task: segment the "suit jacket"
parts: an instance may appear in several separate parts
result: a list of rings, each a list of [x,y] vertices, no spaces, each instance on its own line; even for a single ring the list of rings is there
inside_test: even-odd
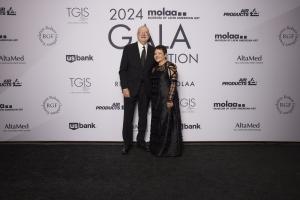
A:
[[[150,96],[151,92],[151,81],[150,77],[152,68],[153,68],[155,63],[154,58],[154,47],[148,44],[146,61],[144,67],[141,66],[141,62],[139,50],[137,42],[130,44],[129,44],[125,46],[122,57],[119,71],[121,87],[122,89],[127,88],[129,89],[131,97],[137,95],[140,85],[143,81],[144,85],[146,94]]]

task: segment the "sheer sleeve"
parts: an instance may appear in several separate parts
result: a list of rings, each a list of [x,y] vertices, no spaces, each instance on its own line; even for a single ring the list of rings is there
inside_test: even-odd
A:
[[[175,64],[170,64],[168,67],[169,76],[170,80],[171,84],[170,82],[170,87],[168,97],[168,101],[173,101],[173,99],[176,89],[178,75],[177,70],[177,68]]]

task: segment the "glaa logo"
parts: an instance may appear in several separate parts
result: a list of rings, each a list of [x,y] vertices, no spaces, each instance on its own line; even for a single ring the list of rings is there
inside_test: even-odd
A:
[[[131,36],[126,33],[130,33],[131,29],[131,28],[124,24],[117,24],[111,28],[108,34],[108,38],[111,45],[112,46],[117,49],[123,49],[126,45],[131,43],[132,41],[132,36]],[[170,36],[170,33],[174,33],[173,32],[173,30],[168,30],[168,38],[172,38],[170,47],[165,44],[166,47],[172,49],[176,43],[183,43],[188,47],[186,48],[191,49],[191,46],[187,37],[184,30],[183,26],[180,24],[175,32],[174,38]],[[158,37],[159,44],[163,44],[164,43],[162,30],[163,28],[162,24],[159,24],[159,30]],[[125,35],[121,35],[121,40],[118,38],[113,38],[114,32],[118,32],[122,30],[127,30]],[[152,36],[149,42],[152,46],[156,46],[152,40]],[[121,43],[116,43],[115,41],[119,41]]]

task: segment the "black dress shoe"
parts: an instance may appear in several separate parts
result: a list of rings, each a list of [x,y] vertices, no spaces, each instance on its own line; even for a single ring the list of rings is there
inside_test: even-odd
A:
[[[144,150],[148,152],[150,151],[149,146],[145,141],[140,142],[139,140],[136,145],[137,145],[137,147]]]
[[[123,155],[128,154],[130,149],[130,146],[128,145],[123,145],[122,150],[121,151]]]

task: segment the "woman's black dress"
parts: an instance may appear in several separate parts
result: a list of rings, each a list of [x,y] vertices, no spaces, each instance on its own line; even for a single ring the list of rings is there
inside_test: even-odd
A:
[[[161,156],[177,156],[181,155],[182,149],[181,117],[180,113],[178,93],[176,88],[177,78],[177,72],[176,65],[170,62],[166,62],[163,66],[157,66],[153,69],[151,78],[152,82],[152,91],[151,104],[152,114],[151,123],[150,146],[150,150],[154,155]],[[167,104],[168,100],[173,102],[173,107],[168,111]]]

